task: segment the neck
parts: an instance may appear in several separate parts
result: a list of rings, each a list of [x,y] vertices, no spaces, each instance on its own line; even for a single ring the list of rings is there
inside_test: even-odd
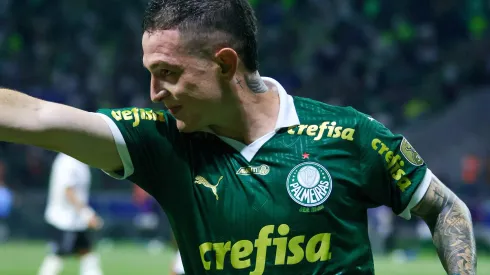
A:
[[[249,91],[238,92],[226,111],[227,122],[222,125],[212,125],[210,127],[216,134],[237,140],[246,144],[249,144],[268,133],[274,130],[276,122],[278,118],[280,103],[279,98],[279,94],[276,87],[272,84],[268,85],[259,77],[260,81],[256,79],[252,81],[257,86],[253,86],[258,92],[253,92],[251,87],[248,86],[249,81],[245,80]]]
[[[258,71],[255,72],[243,75],[248,88],[254,93],[263,93],[268,92],[269,88],[262,79]]]

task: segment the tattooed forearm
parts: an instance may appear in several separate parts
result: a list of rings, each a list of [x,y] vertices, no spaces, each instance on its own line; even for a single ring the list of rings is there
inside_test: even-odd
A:
[[[436,246],[439,257],[447,273],[452,274],[469,275],[476,274],[476,249],[470,212],[464,203],[451,191],[435,177],[434,177],[426,194],[422,201],[412,211],[414,214],[419,216],[426,221],[432,233],[434,245]]]

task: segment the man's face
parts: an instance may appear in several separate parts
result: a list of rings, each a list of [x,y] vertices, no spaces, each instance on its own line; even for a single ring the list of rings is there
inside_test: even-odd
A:
[[[150,94],[153,102],[163,102],[177,121],[177,128],[183,132],[191,132],[202,129],[213,123],[214,119],[218,117],[222,100],[222,88],[225,83],[220,77],[220,66],[211,60],[204,57],[201,58],[189,53],[180,38],[179,30],[159,30],[151,33],[145,32],[142,39],[143,55],[143,64],[151,72],[151,81]]]

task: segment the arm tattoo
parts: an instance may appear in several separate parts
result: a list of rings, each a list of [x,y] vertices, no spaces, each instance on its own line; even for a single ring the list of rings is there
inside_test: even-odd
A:
[[[424,219],[428,225],[433,235],[433,242],[437,249],[440,260],[448,274],[469,275],[476,274],[476,249],[470,212],[464,203],[438,179],[435,176],[432,180],[428,190],[421,202],[411,211],[416,215]]]

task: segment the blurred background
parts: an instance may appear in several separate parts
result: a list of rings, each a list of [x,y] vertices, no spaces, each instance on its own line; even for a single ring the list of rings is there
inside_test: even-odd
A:
[[[480,274],[490,274],[490,211],[490,0],[251,0],[260,22],[260,51],[261,74],[275,78],[293,95],[309,97],[335,105],[349,105],[371,115],[394,131],[404,134],[438,176],[468,204],[473,216],[480,252]],[[37,97],[90,110],[127,106],[149,107],[149,75],[141,65],[141,20],[147,0],[0,0],[0,85],[20,90]],[[166,274],[173,248],[171,232],[164,214],[149,196],[129,182],[115,181],[99,171],[93,170],[91,205],[105,218],[105,227],[97,233],[105,274],[143,274]],[[34,275],[46,250],[47,227],[43,218],[49,174],[54,154],[37,148],[0,143],[0,275]],[[406,222],[394,217],[389,209],[379,208],[370,211],[370,231],[379,274],[443,274],[426,228],[416,220]]]

